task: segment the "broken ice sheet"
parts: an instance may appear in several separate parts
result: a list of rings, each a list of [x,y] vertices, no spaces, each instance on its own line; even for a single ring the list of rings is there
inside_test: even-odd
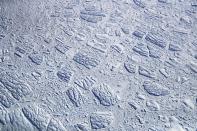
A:
[[[48,1],[30,0],[25,1],[23,0],[0,0],[0,130],[5,131],[108,131],[192,131],[196,130],[196,113],[197,95],[196,97],[197,85],[196,79],[197,71],[196,10],[197,4],[196,0],[111,0],[52,0]]]

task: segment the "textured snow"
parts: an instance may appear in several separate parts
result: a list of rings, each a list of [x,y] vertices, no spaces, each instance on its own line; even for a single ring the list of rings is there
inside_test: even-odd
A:
[[[118,131],[197,131],[197,13],[197,0],[0,0],[0,131]]]

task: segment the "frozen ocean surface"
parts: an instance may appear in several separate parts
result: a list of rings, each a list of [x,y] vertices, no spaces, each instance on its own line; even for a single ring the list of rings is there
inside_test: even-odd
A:
[[[0,131],[197,131],[197,0],[0,0]]]

